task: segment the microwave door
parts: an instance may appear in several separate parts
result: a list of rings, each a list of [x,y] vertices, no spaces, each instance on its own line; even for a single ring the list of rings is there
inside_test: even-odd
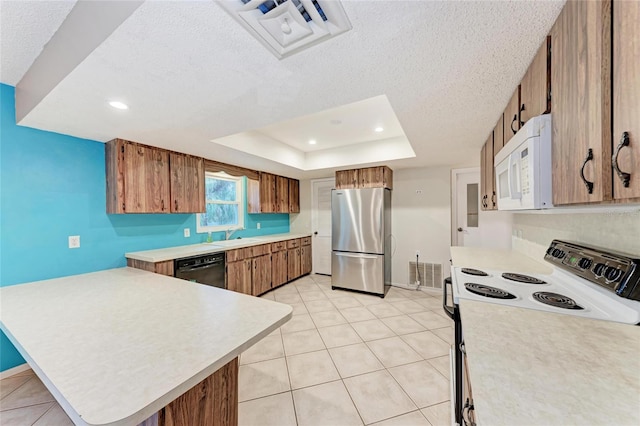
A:
[[[521,180],[519,162],[519,153],[516,151],[509,156],[508,175],[509,192],[510,194],[509,198],[512,200],[522,200],[521,184]]]

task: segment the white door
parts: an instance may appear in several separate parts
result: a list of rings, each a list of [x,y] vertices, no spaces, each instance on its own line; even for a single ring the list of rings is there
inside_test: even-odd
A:
[[[312,210],[311,214],[313,235],[312,242],[313,264],[313,272],[317,274],[322,274],[331,275],[331,191],[335,186],[335,178],[322,179],[312,180]]]
[[[457,246],[480,247],[511,249],[512,213],[501,211],[480,211],[480,172],[478,168],[464,169],[452,170],[452,245]]]

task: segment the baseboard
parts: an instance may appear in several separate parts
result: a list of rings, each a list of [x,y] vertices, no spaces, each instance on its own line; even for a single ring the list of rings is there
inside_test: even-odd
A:
[[[417,290],[419,286],[418,285],[414,285],[401,283],[391,283],[392,286],[410,290]]]
[[[26,371],[30,369],[30,366],[26,363],[25,363],[9,369],[8,369],[4,371],[0,372],[0,379],[4,379],[19,373]]]
[[[421,291],[426,293],[430,295],[437,296],[441,296],[443,292],[442,289],[438,289],[427,287],[422,286],[418,289]]]

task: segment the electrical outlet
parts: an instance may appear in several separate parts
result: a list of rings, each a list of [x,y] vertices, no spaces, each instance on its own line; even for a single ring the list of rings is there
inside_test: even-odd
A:
[[[257,228],[258,230],[261,229],[261,223],[258,222],[257,224]]]
[[[190,237],[190,230],[189,228],[185,228],[184,231],[184,237],[186,238]]]
[[[420,189],[418,189],[414,192],[418,195],[421,195],[422,194],[422,190]]]
[[[74,248],[79,248],[80,246],[80,236],[69,236],[68,239],[68,247],[73,249]]]
[[[420,256],[420,250],[416,250],[415,253],[417,258],[418,257]]]

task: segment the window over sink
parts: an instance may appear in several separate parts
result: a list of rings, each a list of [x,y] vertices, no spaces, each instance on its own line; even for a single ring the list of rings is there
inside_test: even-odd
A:
[[[243,188],[243,177],[237,177],[229,175],[223,172],[216,173],[210,172],[205,172],[205,187],[206,213],[201,213],[197,214],[197,233],[213,232],[231,229],[240,229],[244,227],[244,214],[245,196]]]

